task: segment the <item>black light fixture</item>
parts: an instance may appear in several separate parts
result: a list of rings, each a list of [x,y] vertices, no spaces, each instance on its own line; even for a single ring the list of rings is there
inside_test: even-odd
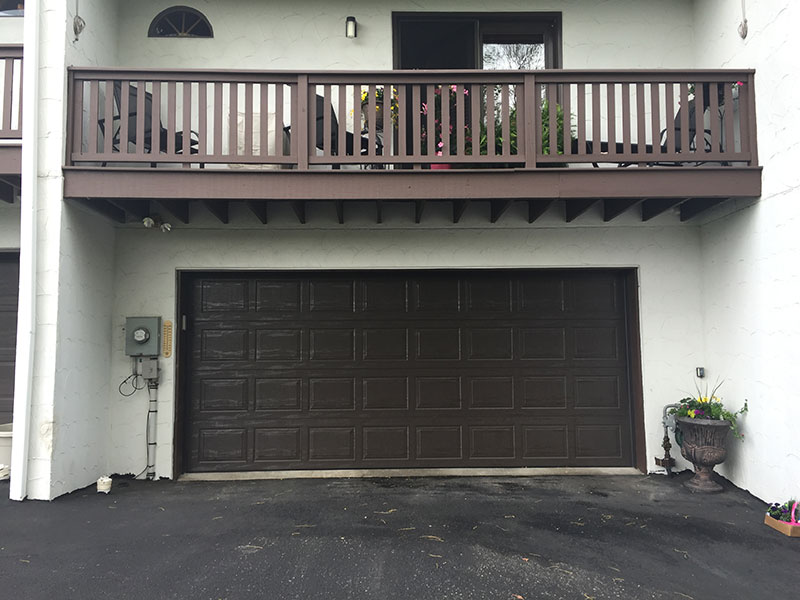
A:
[[[346,19],[346,37],[351,39],[357,37],[357,25],[356,18],[352,16],[348,16]]]

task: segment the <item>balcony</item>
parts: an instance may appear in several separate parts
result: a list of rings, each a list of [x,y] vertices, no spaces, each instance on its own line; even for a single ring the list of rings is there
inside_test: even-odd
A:
[[[64,195],[121,222],[146,215],[151,201],[159,202],[179,220],[188,223],[190,202],[203,202],[222,223],[228,223],[227,201],[245,201],[264,224],[270,202],[290,201],[300,222],[305,222],[305,201],[332,201],[342,222],[344,201],[375,201],[377,221],[381,221],[381,201],[414,202],[416,222],[420,221],[426,202],[451,201],[455,223],[470,201],[489,201],[491,222],[496,222],[513,202],[527,202],[530,223],[559,201],[566,221],[572,221],[600,202],[605,222],[629,210],[639,210],[644,221],[676,207],[683,221],[733,197],[758,197],[762,180],[757,158],[753,71],[489,71],[291,72],[70,69],[69,76],[69,113]]]
[[[12,203],[19,190],[20,182],[22,131],[21,133],[22,51],[22,46],[0,45],[0,200]]]

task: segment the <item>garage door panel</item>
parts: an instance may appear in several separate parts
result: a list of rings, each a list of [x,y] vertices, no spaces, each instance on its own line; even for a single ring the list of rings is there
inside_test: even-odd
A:
[[[567,376],[558,376],[521,377],[522,383],[522,408],[527,409],[567,409]]]
[[[310,355],[309,357],[311,361],[353,361],[355,358],[355,349],[356,333],[355,329],[350,328],[346,329],[310,329]]]
[[[521,328],[520,333],[520,357],[525,360],[542,360],[561,361],[566,360],[566,329],[562,327],[543,327],[539,328]]]
[[[364,377],[362,381],[363,391],[363,407],[365,411],[380,410],[406,410],[410,408],[409,377]]]
[[[510,410],[514,408],[514,377],[479,377],[475,378],[471,378],[469,383],[470,397],[469,407],[473,409],[486,409],[499,410],[506,409]]]
[[[302,427],[262,427],[254,429],[254,463],[276,461],[299,462],[302,458]]]
[[[566,304],[565,284],[563,276],[542,275],[535,278],[519,280],[518,284],[519,294],[519,311],[536,318],[542,318],[560,316],[564,313]]]
[[[502,328],[467,328],[465,332],[466,355],[469,360],[513,360],[513,346],[514,332],[512,327],[504,327]]]
[[[364,426],[363,431],[363,461],[407,461],[411,458],[410,447],[410,428],[406,426]]]
[[[355,293],[356,283],[351,278],[344,281],[333,280],[325,281],[312,281],[309,285],[309,308],[311,312],[319,313],[322,312],[333,312],[339,314],[355,313]]]
[[[308,456],[310,461],[355,461],[355,427],[309,427],[309,451]]]
[[[585,273],[583,277],[570,281],[570,299],[567,306],[567,312],[596,315],[623,315],[623,288],[620,281],[613,279],[601,274]]]
[[[632,461],[631,425],[622,276],[612,273],[499,272],[489,273],[290,273],[217,276],[225,285],[213,285],[216,275],[193,275],[186,350],[186,450],[188,471],[381,467],[630,465]],[[591,294],[600,298],[597,305],[584,306]],[[583,277],[595,278],[586,284],[575,285]]]
[[[576,425],[576,458],[581,459],[608,459],[613,460],[622,458],[622,445],[623,433],[622,426],[618,424],[599,424],[595,425]]]
[[[248,360],[249,356],[249,331],[242,329],[233,330],[213,329],[209,328],[202,331],[200,349],[200,360],[205,362],[214,361]]]
[[[354,411],[356,407],[356,381],[354,377],[347,377],[343,378],[309,378],[309,411],[324,411],[339,410]]]
[[[302,282],[295,280],[276,280],[272,281],[258,281],[256,285],[256,312],[271,315],[278,313],[282,315],[295,315],[301,312],[302,288]]]
[[[416,428],[416,438],[417,458],[422,461],[433,460],[458,460],[462,458],[463,452],[462,427],[457,425],[451,426],[420,426]]]
[[[514,425],[504,426],[476,426],[470,427],[470,457],[474,459],[495,460],[506,460],[516,458],[516,429]]]
[[[247,459],[248,449],[246,428],[234,428],[228,429],[217,428],[213,429],[202,429],[198,431],[199,445],[199,461],[204,462],[241,462]]]
[[[218,311],[231,312],[241,312],[247,310],[249,298],[249,282],[245,280],[241,281],[227,281],[207,280],[202,282],[200,290],[200,304],[202,312],[214,312]]]
[[[523,459],[569,459],[569,443],[568,426],[564,424],[554,424],[552,425],[531,425],[523,426]]]
[[[409,357],[408,346],[409,330],[406,328],[367,328],[362,331],[363,347],[363,351],[362,356],[365,361],[371,361],[376,360],[380,361],[393,360],[407,361]]]
[[[416,377],[416,408],[422,410],[460,410],[462,406],[462,389],[460,377],[446,376],[439,377]]]
[[[371,281],[365,281],[361,283],[362,297],[362,309],[364,313],[382,315],[384,319],[388,314],[396,317],[408,313],[409,301],[408,303],[409,285],[407,279],[378,279]]]
[[[256,411],[301,411],[303,405],[302,378],[298,377],[280,378],[265,378],[255,378],[255,391],[254,406]]]
[[[574,350],[574,358],[580,360],[619,361],[622,355],[622,345],[621,326],[616,324],[609,325],[587,326],[577,326],[573,328]]]
[[[587,408],[604,409],[618,409],[622,407],[623,401],[622,394],[624,387],[618,375],[605,375],[601,376],[581,376],[575,378],[575,398],[574,407],[581,409]]]
[[[444,313],[448,315],[458,314],[461,310],[461,281],[456,278],[430,278],[418,279],[413,282],[414,298],[414,308],[417,313]]]
[[[200,381],[199,400],[199,411],[202,413],[222,411],[245,411],[248,407],[248,381],[245,377],[238,379],[204,379]]]
[[[416,360],[460,360],[461,356],[461,330],[457,328],[425,328],[416,330]]]
[[[257,361],[299,361],[303,359],[303,332],[298,329],[260,329],[256,331],[256,341],[255,356]]]
[[[502,315],[510,313],[512,309],[513,282],[509,281],[505,277],[501,278],[480,278],[473,280],[466,280],[465,285],[467,311],[471,314],[489,313],[495,315]]]

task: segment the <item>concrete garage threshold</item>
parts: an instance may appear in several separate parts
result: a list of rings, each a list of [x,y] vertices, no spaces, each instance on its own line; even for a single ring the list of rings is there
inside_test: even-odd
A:
[[[65,598],[243,600],[262,598],[281,600],[613,600],[794,600],[800,587],[800,540],[784,536],[762,524],[767,504],[723,480],[724,494],[695,496],[681,485],[692,473],[684,472],[671,479],[661,475],[617,476],[466,477],[298,479],[224,482],[146,481],[115,478],[110,495],[96,493],[94,485],[47,503],[8,501],[8,482],[0,482],[0,597],[30,600]]]
[[[298,470],[249,472],[189,473],[180,476],[179,481],[241,481],[264,480],[303,479],[368,478],[444,477],[530,477],[553,476],[609,476],[642,475],[640,471],[632,467],[563,467],[559,468],[494,468],[398,469],[322,470]]]

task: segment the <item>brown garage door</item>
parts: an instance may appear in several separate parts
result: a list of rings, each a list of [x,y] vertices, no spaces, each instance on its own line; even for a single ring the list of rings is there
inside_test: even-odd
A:
[[[624,274],[607,271],[446,271],[428,272],[358,272],[226,274],[190,274],[183,279],[188,328],[185,338],[183,395],[185,471],[217,471],[330,468],[537,466],[619,466],[632,464],[631,408],[627,359]]]
[[[14,379],[14,370],[16,346],[16,332],[19,266],[19,259],[17,254],[0,253],[0,424],[12,422]]]

